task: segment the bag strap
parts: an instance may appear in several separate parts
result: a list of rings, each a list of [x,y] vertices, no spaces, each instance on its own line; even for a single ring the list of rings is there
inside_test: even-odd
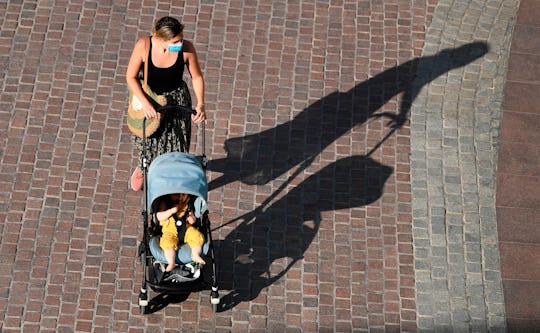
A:
[[[147,90],[148,62],[149,54],[150,50],[149,49],[150,38],[151,37],[147,36],[144,38],[145,46],[145,50],[144,67],[143,78],[144,82],[143,89],[145,91]]]

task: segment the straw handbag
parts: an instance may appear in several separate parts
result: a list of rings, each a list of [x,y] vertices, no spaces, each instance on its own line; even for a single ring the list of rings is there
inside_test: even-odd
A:
[[[129,101],[127,117],[127,124],[130,131],[134,134],[143,139],[143,121],[145,117],[143,109],[143,104],[131,90],[129,92]],[[155,94],[147,84],[148,60],[150,37],[145,37],[145,44],[144,78],[141,82],[142,88],[150,102],[155,105],[153,107],[165,106],[167,102],[165,96]],[[146,119],[145,125],[146,131],[145,130],[146,137],[151,136],[159,128],[162,115],[158,112],[156,117],[150,119]]]

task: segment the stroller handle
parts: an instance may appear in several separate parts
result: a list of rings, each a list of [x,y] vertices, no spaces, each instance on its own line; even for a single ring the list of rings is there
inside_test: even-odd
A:
[[[164,105],[166,106],[161,106],[157,108],[156,107],[156,112],[162,113],[166,111],[173,110],[177,110],[183,112],[189,113],[193,115],[196,115],[197,112],[194,109],[178,105]]]
[[[186,107],[178,105],[164,105],[166,106],[161,106],[155,109],[157,113],[163,113],[167,111],[179,111],[195,115],[197,114],[196,110]],[[146,124],[147,118],[143,117],[142,129],[143,133],[143,138],[146,138]]]
[[[169,110],[172,111],[178,111],[188,113],[192,115],[196,115],[197,111],[189,107],[182,106],[178,105],[167,105],[156,108],[156,112],[162,113]],[[205,172],[208,161],[205,152],[205,121],[201,122],[202,132],[202,153],[201,157],[202,159],[201,163]],[[145,116],[143,119],[142,133],[143,131],[143,151],[146,151],[146,122],[147,120]]]

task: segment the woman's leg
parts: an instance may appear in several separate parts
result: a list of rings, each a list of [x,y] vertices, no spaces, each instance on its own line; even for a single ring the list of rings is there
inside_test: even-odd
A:
[[[163,121],[165,126],[164,133],[160,140],[160,145],[167,147],[167,152],[173,151],[189,153],[191,134],[191,114],[178,110],[179,111],[166,112],[163,116]],[[183,106],[190,109],[192,107],[191,98],[187,84],[182,81],[182,85],[174,91],[165,94],[169,104]]]
[[[136,191],[140,191],[143,187],[144,177],[139,167],[137,167],[132,174],[130,180],[130,185],[132,190]]]

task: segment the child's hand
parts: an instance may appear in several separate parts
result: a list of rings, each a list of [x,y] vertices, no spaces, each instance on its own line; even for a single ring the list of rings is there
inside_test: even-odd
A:
[[[168,219],[179,210],[178,209],[175,205],[174,207],[170,208],[170,209],[160,212],[157,213],[156,216],[159,222],[160,221],[164,221]]]
[[[194,224],[196,221],[196,219],[192,212],[189,212],[187,218],[186,216],[186,221],[190,224]]]

